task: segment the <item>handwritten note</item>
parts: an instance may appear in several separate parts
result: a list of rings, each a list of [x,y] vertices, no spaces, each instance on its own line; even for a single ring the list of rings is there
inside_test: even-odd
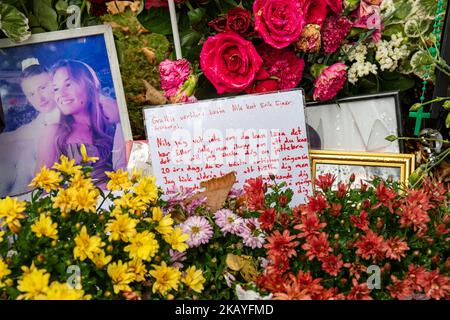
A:
[[[200,189],[200,182],[224,175],[232,171],[237,173],[237,187],[241,187],[247,179],[259,176],[268,181],[271,173],[280,182],[285,181],[288,187],[294,191],[293,204],[305,203],[307,196],[312,193],[311,174],[309,159],[302,90],[260,95],[248,95],[222,99],[201,101],[196,103],[144,109],[145,121],[153,167],[153,172],[157,179],[158,184],[162,186],[167,194],[176,192]]]

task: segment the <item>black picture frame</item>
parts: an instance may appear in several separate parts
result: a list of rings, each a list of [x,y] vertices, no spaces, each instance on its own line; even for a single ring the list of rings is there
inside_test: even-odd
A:
[[[443,59],[449,63],[450,63],[450,5],[447,5],[446,16],[444,20],[443,30],[441,37],[441,50],[440,52]],[[446,130],[445,121],[448,111],[442,108],[443,102],[437,102],[432,104],[431,110],[431,114],[432,118],[435,122],[435,128],[441,132],[444,136],[444,137],[448,138],[449,136],[448,130]],[[436,69],[436,80],[433,94],[433,98],[441,97],[450,96],[450,78],[440,71]]]
[[[402,114],[401,107],[401,103],[399,91],[389,91],[381,93],[362,95],[333,100],[326,102],[307,102],[305,112],[308,131],[308,136],[311,141],[311,137],[317,137],[318,133],[314,129],[310,130],[312,127],[309,123],[307,113],[307,109],[316,107],[321,106],[334,105],[347,102],[354,102],[386,98],[392,97],[395,102],[395,114],[396,118],[395,122],[397,125],[397,131],[396,133],[398,137],[403,137],[405,133],[404,130]],[[406,151],[404,140],[398,140],[392,143],[398,143],[399,149],[399,153],[405,153]],[[318,148],[311,144],[310,146],[311,150],[319,150],[324,148]],[[366,152],[366,150],[351,150],[358,152]],[[341,150],[345,151],[345,149],[333,148],[335,150]],[[316,138],[312,140],[316,140]]]

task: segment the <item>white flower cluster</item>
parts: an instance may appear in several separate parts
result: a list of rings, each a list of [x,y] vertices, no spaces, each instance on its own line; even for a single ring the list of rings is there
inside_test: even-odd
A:
[[[376,47],[376,53],[375,57],[379,64],[382,71],[386,70],[391,71],[395,71],[398,66],[398,62],[404,58],[408,57],[410,53],[406,44],[403,44],[404,39],[400,32],[397,34],[393,34],[390,41],[382,40],[374,44]]]
[[[393,0],[383,0],[381,3],[380,7],[381,13],[381,17],[384,18],[389,16],[394,12],[396,11],[396,8]]]
[[[368,50],[366,46],[361,43],[350,51],[348,58],[349,61],[355,61],[351,66],[348,71],[348,81],[353,84],[357,82],[359,78],[369,75],[370,73],[377,74],[377,66],[370,62],[366,61],[366,57]],[[351,46],[344,46],[344,52],[349,52]]]

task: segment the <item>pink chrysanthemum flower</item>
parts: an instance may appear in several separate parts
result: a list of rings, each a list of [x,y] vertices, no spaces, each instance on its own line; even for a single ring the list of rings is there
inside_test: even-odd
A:
[[[240,235],[243,239],[244,245],[249,247],[253,249],[261,248],[265,242],[265,235],[262,231],[260,227],[260,223],[257,218],[244,219],[244,227],[242,232]]]
[[[197,247],[203,244],[207,244],[213,235],[213,228],[205,217],[197,216],[191,216],[184,222],[180,225],[182,229],[183,233],[190,235],[186,243],[190,247]]]
[[[245,227],[243,219],[235,214],[229,209],[224,209],[217,211],[214,215],[216,223],[224,234],[230,233],[236,235],[240,235],[243,231]]]

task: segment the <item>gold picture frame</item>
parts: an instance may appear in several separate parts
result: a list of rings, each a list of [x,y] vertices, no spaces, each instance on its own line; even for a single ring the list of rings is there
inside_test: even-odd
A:
[[[341,181],[348,182],[349,174],[354,173],[357,167],[361,167],[360,172],[364,172],[368,174],[371,172],[382,172],[384,167],[385,176],[373,173],[374,177],[376,175],[386,179],[389,174],[394,175],[394,179],[402,184],[406,184],[410,176],[415,169],[415,154],[374,153],[362,152],[349,152],[330,150],[310,150],[310,159],[312,171],[313,183],[318,173],[334,173],[331,166],[345,166],[350,170],[344,170],[342,167],[335,170],[337,178],[335,184]],[[358,176],[355,180],[355,187],[358,187]],[[319,170],[318,166],[323,166]]]

